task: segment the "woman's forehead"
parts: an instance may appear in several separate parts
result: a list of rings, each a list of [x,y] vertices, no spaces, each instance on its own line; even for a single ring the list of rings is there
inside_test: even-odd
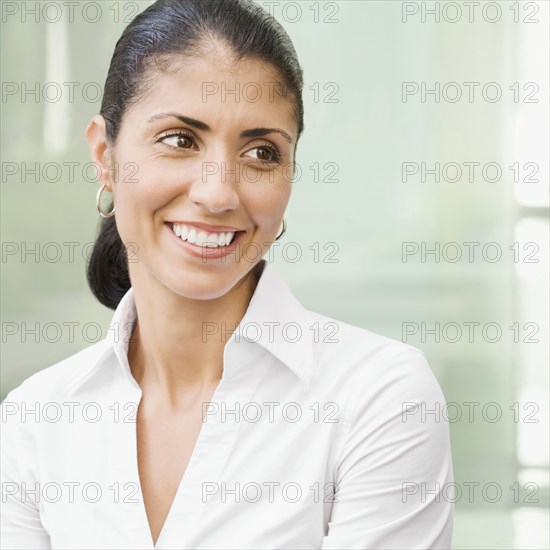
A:
[[[221,66],[213,60],[198,59],[192,64],[187,64],[176,71],[163,71],[149,75],[146,91],[130,110],[145,121],[161,113],[174,112],[200,119],[208,119],[213,123],[222,115],[224,119],[257,118],[259,114],[266,119],[271,119],[279,124],[292,125],[294,118],[293,106],[286,88],[277,78],[276,72],[269,64],[258,61],[249,61],[229,66]]]
[[[160,64],[156,64],[148,70],[148,77],[154,79],[155,83],[163,83],[167,86],[184,86],[189,90],[202,92],[210,82],[215,83],[221,88],[229,90],[229,83],[234,84],[236,90],[250,88],[257,86],[276,87],[280,90],[284,87],[282,78],[277,69],[270,63],[262,60],[248,58],[237,60],[231,57],[217,55],[212,57],[196,57],[181,59],[181,56],[173,56]]]

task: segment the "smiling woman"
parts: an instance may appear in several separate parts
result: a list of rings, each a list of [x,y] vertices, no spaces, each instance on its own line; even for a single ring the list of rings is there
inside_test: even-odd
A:
[[[229,45],[217,41],[202,46],[203,52],[185,62],[184,67],[168,66],[159,74],[152,89],[141,92],[140,100],[124,110],[123,122],[111,139],[107,126],[111,117],[105,100],[103,108],[105,115],[95,116],[88,128],[88,138],[94,160],[103,168],[105,188],[113,192],[117,231],[122,241],[109,239],[118,234],[110,229],[115,218],[103,222],[107,249],[134,242],[137,250],[134,265],[129,265],[132,287],[144,285],[148,292],[159,292],[150,286],[169,288],[179,295],[212,300],[226,294],[258,263],[249,261],[204,262],[199,271],[195,261],[185,250],[208,259],[221,259],[231,254],[254,258],[255,247],[258,260],[264,255],[277,235],[291,191],[291,182],[286,169],[293,161],[300,123],[296,121],[293,103],[278,94],[267,95],[252,103],[231,96],[205,97],[204,83],[235,89],[239,82],[272,82],[277,76],[269,64],[229,53]],[[126,287],[111,289],[112,275],[102,273],[111,267],[102,261],[103,233],[100,233],[89,270],[91,286],[101,300],[106,295],[105,305],[114,305]],[[216,250],[205,245],[214,233],[237,233],[230,249]],[[128,178],[119,173],[115,183],[113,164],[138,168],[137,177]],[[185,226],[184,238],[179,236],[178,249],[174,249],[173,224]],[[173,65],[181,62],[174,53]],[[124,255],[118,253],[114,256],[124,261]]]
[[[117,43],[107,77],[101,110],[89,123],[86,134],[92,158],[103,169],[96,205],[103,219],[88,270],[89,285],[99,301],[115,311],[107,338],[25,380],[3,401],[2,522],[5,548],[449,548],[452,525],[452,504],[440,494],[452,480],[448,427],[426,415],[445,400],[421,350],[304,308],[264,256],[286,229],[284,215],[291,193],[297,143],[303,130],[302,72],[289,37],[275,19],[250,0],[158,0],[130,23]],[[29,423],[21,413],[30,402],[50,419],[54,403],[55,421]],[[104,191],[114,194],[107,211],[100,200]],[[32,500],[34,490],[48,498]],[[52,486],[60,498],[50,499]]]

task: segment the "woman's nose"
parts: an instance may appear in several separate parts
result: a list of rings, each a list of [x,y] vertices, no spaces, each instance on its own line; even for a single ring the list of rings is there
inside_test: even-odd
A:
[[[232,160],[225,158],[219,160],[207,160],[203,161],[200,171],[200,175],[192,184],[189,191],[189,198],[195,203],[201,206],[205,209],[213,213],[219,213],[228,210],[232,210],[238,207],[239,201],[239,196],[237,192],[237,187],[240,177],[240,167],[238,163]]]

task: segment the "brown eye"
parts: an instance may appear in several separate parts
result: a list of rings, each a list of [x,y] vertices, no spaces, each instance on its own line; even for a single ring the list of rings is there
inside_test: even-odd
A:
[[[189,137],[184,135],[179,135],[181,136],[177,136],[177,146],[183,148],[187,148],[191,146],[192,146],[192,141]]]
[[[182,133],[175,133],[177,134],[172,134],[161,137],[159,141],[166,144],[171,147],[175,148],[188,149],[193,147],[194,141],[192,137],[186,134]]]
[[[261,146],[255,147],[248,152],[247,156],[253,156],[249,153],[254,153],[254,158],[266,164],[274,164],[280,161],[281,156],[278,150],[274,147],[265,145]]]
[[[266,147],[260,147],[256,150],[258,151],[258,155],[257,155],[259,160],[267,161],[271,161],[273,156],[273,152],[269,149]]]

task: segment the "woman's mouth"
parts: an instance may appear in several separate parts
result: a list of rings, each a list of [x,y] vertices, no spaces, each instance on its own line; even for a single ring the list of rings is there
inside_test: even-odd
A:
[[[165,222],[165,226],[169,229],[170,233],[176,238],[191,252],[206,258],[213,257],[232,251],[236,248],[237,243],[245,231],[210,232],[188,225],[169,222]]]
[[[174,234],[181,239],[197,246],[213,248],[219,248],[230,245],[234,238],[238,233],[242,233],[245,231],[233,232],[210,232],[198,229],[194,227],[183,224],[168,223]]]

